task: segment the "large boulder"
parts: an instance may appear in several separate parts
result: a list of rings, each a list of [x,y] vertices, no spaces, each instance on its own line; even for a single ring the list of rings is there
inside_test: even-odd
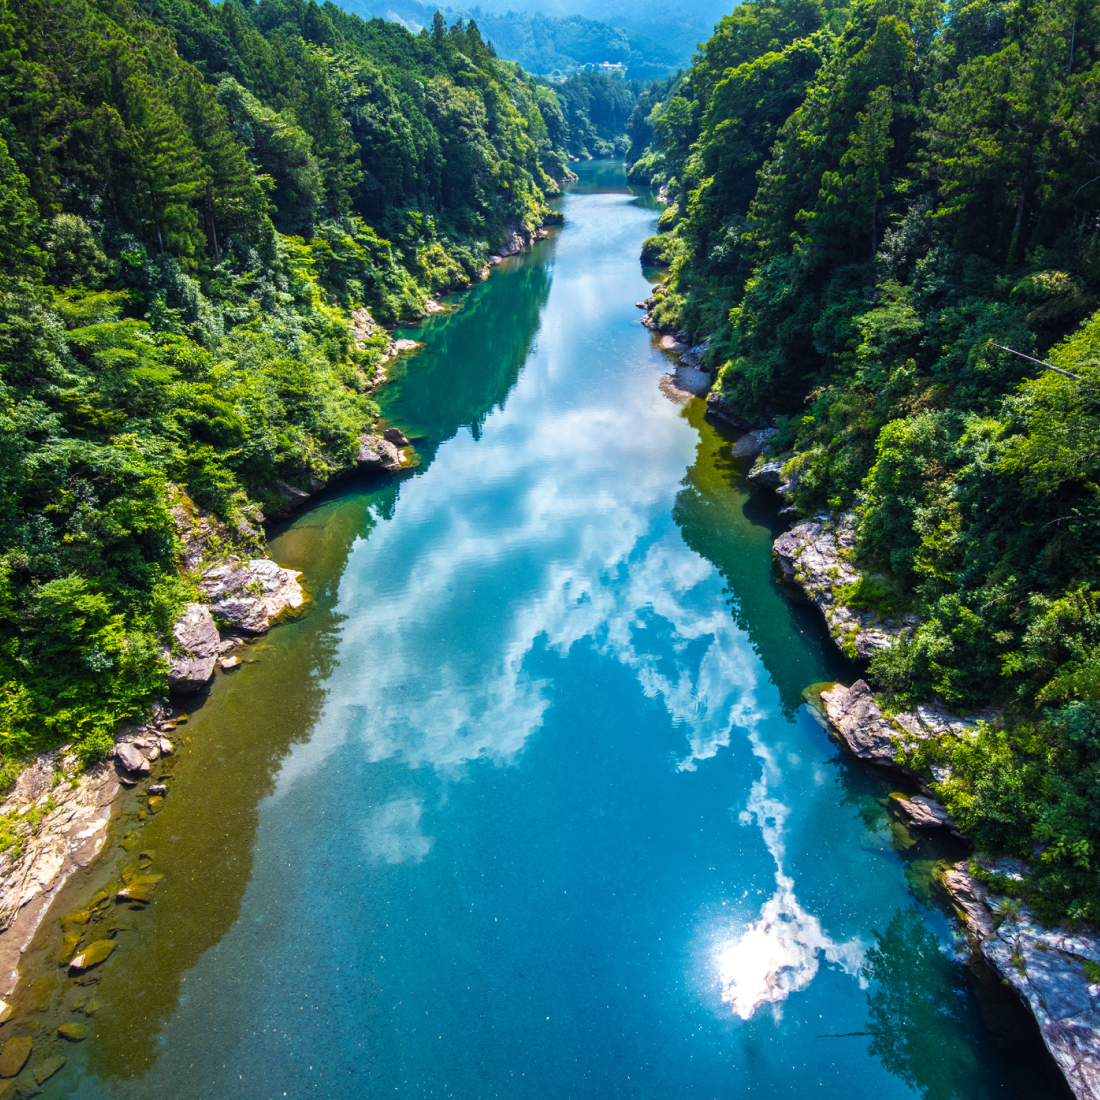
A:
[[[210,570],[199,579],[199,587],[211,601],[211,611],[226,624],[238,630],[254,634],[265,632],[276,619],[288,611],[298,609],[304,604],[305,595],[298,580],[302,573],[280,567],[268,558],[225,563]]]
[[[860,678],[849,688],[839,683],[821,693],[820,698],[826,717],[851,752],[861,759],[903,770],[897,762],[899,730],[883,715],[868,684]]]
[[[373,434],[359,436],[360,448],[357,457],[357,463],[360,469],[394,472],[401,469],[401,460],[399,450],[392,442],[380,435]]]
[[[219,633],[208,608],[201,604],[193,603],[187,606],[184,616],[174,625],[173,632],[180,650],[171,656],[168,677],[170,690],[181,693],[198,691],[212,679],[219,643]]]

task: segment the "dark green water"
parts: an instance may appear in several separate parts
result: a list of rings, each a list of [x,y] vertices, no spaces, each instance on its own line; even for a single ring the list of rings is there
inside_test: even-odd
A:
[[[113,883],[141,847],[166,877],[147,911],[116,913],[118,950],[101,969],[90,1036],[45,1088],[49,1097],[378,1097],[633,1098],[704,1097],[1034,1097],[1055,1095],[1047,1064],[997,996],[980,993],[927,889],[932,862],[947,853],[891,825],[884,782],[846,760],[800,700],[807,684],[850,676],[811,610],[791,604],[774,584],[769,547],[780,528],[772,501],[748,493],[727,432],[702,418],[703,404],[675,405],[657,387],[666,365],[632,304],[651,286],[635,258],[657,215],[652,200],[629,194],[618,166],[592,164],[564,201],[566,228],[531,255],[514,259],[411,335],[427,343],[382,395],[387,418],[418,438],[421,467],[399,479],[349,485],[300,517],[271,543],[273,558],[306,572],[310,612],[251,647],[244,669],[222,679],[182,732],[164,809],[142,822],[136,801],[114,837],[128,844],[68,892],[69,908]],[[88,991],[72,987],[51,1011],[7,1024],[37,1032],[36,1058],[49,1052],[49,1027]]]

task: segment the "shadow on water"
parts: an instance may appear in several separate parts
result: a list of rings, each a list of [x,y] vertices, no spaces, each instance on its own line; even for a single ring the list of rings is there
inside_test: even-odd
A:
[[[423,458],[428,459],[436,447],[467,426],[476,440],[488,415],[504,403],[532,349],[551,284],[553,241],[537,246],[532,254],[505,260],[491,280],[455,297],[458,312],[431,318],[415,329],[404,330],[396,335],[419,340],[429,339],[430,347],[412,357],[402,357],[391,369],[391,380],[378,397],[384,417],[411,436]]]
[[[789,716],[802,704],[802,690],[825,671],[827,679],[851,681],[860,674],[860,665],[844,657],[832,642],[820,612],[814,607],[794,602],[783,592],[775,570],[766,568],[772,543],[787,526],[778,515],[779,505],[772,495],[752,488],[745,479],[753,459],[733,457],[733,442],[743,434],[706,416],[704,403],[691,400],[681,413],[699,433],[695,463],[690,467],[675,502],[673,515],[688,546],[715,566],[725,581],[728,602],[735,620],[746,633],[779,691],[784,712]]]

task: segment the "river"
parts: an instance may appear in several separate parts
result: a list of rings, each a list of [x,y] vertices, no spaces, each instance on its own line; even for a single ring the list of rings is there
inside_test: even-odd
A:
[[[651,196],[631,192],[619,165],[591,163],[563,200],[566,227],[406,334],[427,346],[402,361],[381,397],[385,417],[414,437],[421,465],[400,477],[344,485],[275,534],[270,556],[305,573],[309,612],[248,648],[242,670],[223,677],[181,730],[163,810],[147,816],[136,798],[116,825],[111,856],[68,891],[69,905],[116,881],[143,849],[164,878],[148,910],[117,909],[115,950],[96,985],[61,992],[65,1012],[95,996],[88,1040],[64,1047],[67,1065],[43,1086],[46,1097],[106,1098],[534,1098],[925,1097],[936,1099],[1059,1096],[1056,1079],[1020,1014],[961,963],[951,927],[928,887],[933,862],[961,851],[908,833],[886,811],[889,782],[846,759],[801,699],[808,684],[857,675],[835,650],[816,611],[788,600],[774,579],[769,547],[782,528],[773,500],[746,488],[747,460],[730,456],[736,434],[704,418],[702,401],[675,404],[657,386],[668,365],[633,305],[653,285],[636,258],[659,213]]]

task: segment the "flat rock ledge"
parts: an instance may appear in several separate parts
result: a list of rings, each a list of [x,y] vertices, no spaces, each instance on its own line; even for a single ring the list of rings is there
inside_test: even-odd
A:
[[[0,806],[0,815],[14,815],[23,821],[13,827],[20,841],[0,857],[0,998],[9,998],[17,986],[19,959],[29,946],[58,891],[74,872],[97,859],[105,841],[112,805],[121,787],[118,773],[112,762],[102,762],[81,773],[77,758],[66,745],[37,756],[19,776],[12,790]],[[10,1009],[0,1000],[0,1020],[6,1019]]]
[[[773,545],[774,556],[786,581],[799,585],[809,599],[822,610],[832,636],[842,650],[854,657],[869,658],[877,651],[893,646],[899,635],[913,629],[914,619],[885,621],[869,612],[860,612],[846,605],[842,599],[842,590],[858,581],[862,574],[849,562],[855,546],[854,516],[850,513],[842,513],[834,517],[822,515],[798,524],[780,536]],[[759,463],[758,482],[771,473],[772,463]]]
[[[972,872],[968,863],[943,866],[935,876],[965,928],[970,945],[1027,1006],[1038,1023],[1042,1038],[1078,1100],[1100,1100],[1100,984],[1094,984],[1083,970],[1086,960],[1100,965],[1100,934],[1045,928],[1024,903],[995,896]],[[1015,860],[982,860],[978,863],[997,874],[1019,879],[1029,868]]]

